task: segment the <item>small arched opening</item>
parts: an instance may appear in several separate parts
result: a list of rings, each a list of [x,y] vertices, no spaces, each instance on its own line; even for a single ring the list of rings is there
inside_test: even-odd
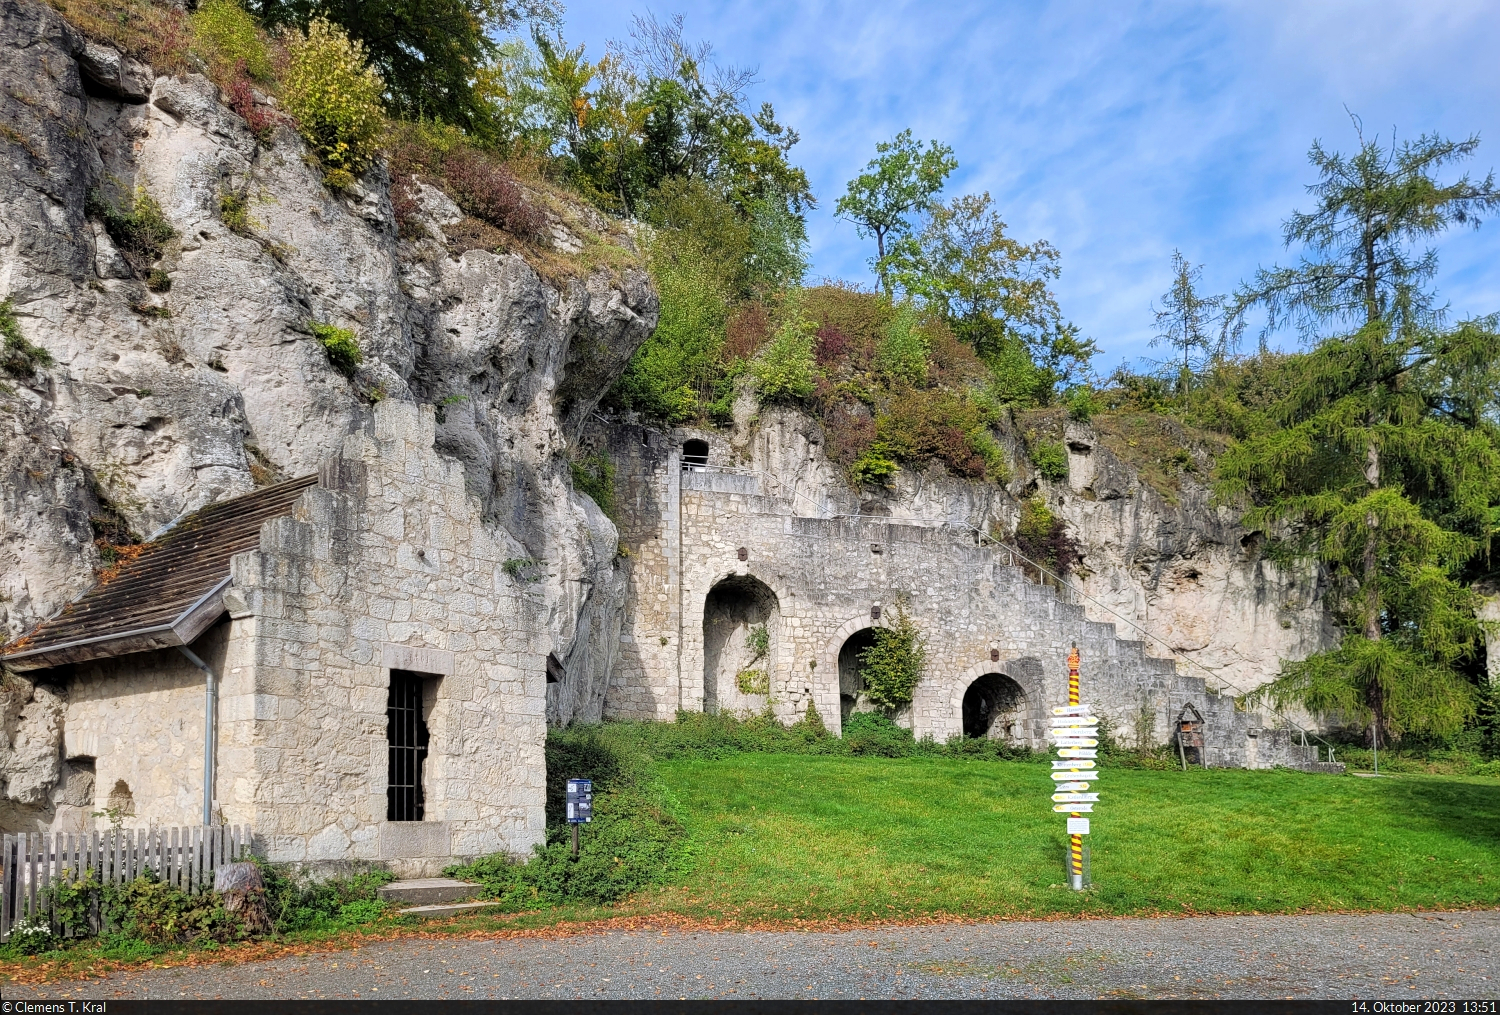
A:
[[[1021,726],[1025,711],[1025,694],[1018,682],[1003,674],[994,672],[984,674],[972,682],[965,692],[962,703],[962,728],[964,737],[1014,740],[1025,736]]]
[[[779,602],[775,593],[761,581],[749,575],[735,575],[723,579],[711,589],[705,601],[703,620],[704,650],[704,711],[763,709],[768,701],[779,630]]]
[[[705,468],[708,464],[709,458],[709,446],[706,440],[699,439],[691,439],[684,442],[682,449],[682,466],[684,470]]]
[[[873,645],[875,640],[875,628],[867,627],[853,633],[844,643],[839,652],[838,663],[841,720],[846,720],[855,709],[865,687],[861,672],[861,654]]]

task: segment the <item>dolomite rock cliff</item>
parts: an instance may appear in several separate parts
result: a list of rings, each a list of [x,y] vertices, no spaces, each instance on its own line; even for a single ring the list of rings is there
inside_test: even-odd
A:
[[[616,644],[624,586],[617,576],[615,526],[570,483],[568,442],[656,321],[656,299],[645,273],[636,269],[550,284],[519,256],[474,249],[450,256],[439,229],[462,215],[439,192],[423,189],[426,240],[399,236],[384,170],[378,166],[342,196],[328,191],[288,126],[261,145],[202,76],[168,77],[81,37],[50,8],[33,0],[0,0],[0,299],[10,298],[24,338],[52,354],[53,365],[0,387],[0,639],[14,639],[88,588],[102,562],[94,543],[100,524],[122,524],[146,540],[190,511],[278,479],[308,475],[352,432],[369,427],[370,403],[385,398],[442,404],[438,449],[459,460],[495,534],[519,557],[545,563],[535,586],[565,679],[549,687],[549,719],[597,718]],[[11,803],[39,807],[58,778],[56,753],[37,746],[58,736],[51,692],[12,680],[0,700],[0,780]],[[166,272],[171,288],[154,292],[113,242],[89,203],[96,192],[119,204],[140,192],[158,201],[175,234],[154,266]],[[315,321],[355,330],[365,359],[353,378],[338,373],[308,328]],[[249,221],[238,232],[225,225],[220,202],[229,192],[246,198]],[[561,245],[578,245],[565,223],[553,222]]]
[[[682,432],[720,446],[713,459],[732,462],[761,477],[767,493],[791,503],[794,514],[822,518],[860,514],[915,524],[948,526],[955,540],[1014,533],[1023,500],[1039,496],[1063,519],[1084,553],[1082,563],[1070,580],[1086,594],[1081,603],[1089,620],[1116,624],[1121,638],[1144,638],[1147,655],[1166,657],[1180,652],[1179,673],[1206,679],[1211,687],[1238,696],[1274,678],[1281,659],[1299,659],[1337,642],[1316,567],[1288,571],[1263,558],[1258,541],[1238,524],[1235,511],[1213,503],[1210,492],[1189,474],[1172,498],[1153,488],[1138,471],[1107,449],[1092,426],[1065,423],[1069,478],[1052,482],[1036,474],[1017,436],[1009,438],[1015,476],[1006,486],[957,479],[936,464],[924,471],[900,470],[888,487],[851,490],[839,469],[824,456],[822,427],[815,421],[790,410],[770,410],[755,417],[752,406],[741,404],[733,430]]]

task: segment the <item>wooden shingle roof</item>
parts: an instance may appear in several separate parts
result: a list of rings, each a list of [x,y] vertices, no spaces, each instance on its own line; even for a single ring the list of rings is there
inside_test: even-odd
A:
[[[289,513],[302,492],[318,481],[311,475],[201,508],[144,548],[135,557],[104,573],[99,582],[60,612],[0,652],[0,661],[17,670],[29,670],[105,657],[190,644],[223,614],[222,592],[230,582],[230,561],[234,555],[258,548],[263,522]]]

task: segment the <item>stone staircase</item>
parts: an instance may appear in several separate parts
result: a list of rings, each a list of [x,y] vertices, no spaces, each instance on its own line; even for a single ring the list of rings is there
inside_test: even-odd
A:
[[[378,892],[379,899],[393,904],[401,915],[423,918],[437,918],[496,906],[500,903],[489,901],[473,901],[481,887],[471,883],[445,878],[423,878],[395,881],[381,887]]]

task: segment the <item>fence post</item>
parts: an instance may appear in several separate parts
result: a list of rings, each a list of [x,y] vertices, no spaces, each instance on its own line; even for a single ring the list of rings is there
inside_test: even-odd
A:
[[[10,928],[10,913],[15,891],[11,885],[15,869],[13,857],[13,837],[9,835],[0,836],[0,940],[8,939]]]

